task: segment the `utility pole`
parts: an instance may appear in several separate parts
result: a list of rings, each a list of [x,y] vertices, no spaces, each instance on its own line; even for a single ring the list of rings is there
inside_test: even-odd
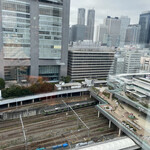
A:
[[[27,150],[27,140],[25,130],[22,118],[22,117],[20,113],[20,119],[22,127],[23,134],[25,143],[25,150]]]
[[[66,101],[65,103],[63,99],[62,101],[66,106],[68,109],[68,113],[67,111],[66,115],[69,114],[69,108],[67,104],[66,105]]]

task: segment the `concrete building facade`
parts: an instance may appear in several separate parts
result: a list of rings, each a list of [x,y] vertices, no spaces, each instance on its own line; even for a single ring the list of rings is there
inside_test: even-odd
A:
[[[148,72],[146,73],[150,72],[150,56],[143,56],[145,57],[141,57],[141,71],[144,72]]]
[[[104,25],[106,25],[108,29],[107,46],[108,45],[110,47],[118,47],[120,43],[120,34],[121,20],[117,17],[113,18],[109,16],[108,15],[104,22]]]
[[[25,76],[40,76],[45,77],[49,80],[53,82],[58,81],[60,76],[65,76],[67,73],[67,62],[68,46],[69,24],[69,20],[70,0],[62,0],[64,1],[56,0],[8,0],[0,0],[0,20],[2,20],[0,23],[0,34],[1,32],[0,41],[0,76],[6,80],[17,80],[24,79]]]
[[[140,31],[141,27],[139,24],[135,24],[133,25],[129,25],[127,29],[126,34],[125,44],[128,45],[135,45],[139,44]]]
[[[141,49],[132,49],[125,48],[121,50],[117,50],[116,55],[115,53],[114,63],[114,67],[113,72],[114,70],[113,74],[117,75],[118,74],[124,74],[135,73],[139,73],[140,71],[140,67],[141,57],[145,54],[145,50],[143,49],[139,50]]]
[[[68,75],[72,78],[70,79],[74,81],[79,80],[84,80],[85,78],[100,79],[106,79],[110,72],[111,73],[112,73],[111,68],[114,60],[114,56],[115,52],[112,50],[105,49],[101,48],[81,48],[77,47],[79,48],[70,48],[69,50],[68,59]]]
[[[107,45],[108,37],[108,27],[105,25],[102,24],[97,27],[97,32],[96,41],[101,43],[101,45]]]
[[[121,53],[123,52],[118,51],[120,52],[116,52],[114,59],[114,65],[113,74],[117,75],[118,74],[123,74],[124,73],[125,65],[125,58],[123,54]]]
[[[127,50],[125,53],[125,69],[124,73],[139,73],[140,69],[140,62],[142,55],[142,51],[134,50]]]
[[[74,42],[78,41],[82,41],[85,40],[86,32],[86,26],[85,25],[81,25],[77,24],[78,25],[73,25],[71,28],[71,40]]]

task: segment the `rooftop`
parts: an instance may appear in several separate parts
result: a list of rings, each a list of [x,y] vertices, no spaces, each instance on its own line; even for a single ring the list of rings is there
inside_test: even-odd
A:
[[[129,137],[119,137],[121,138],[116,138],[108,141],[102,142],[95,144],[94,144],[78,149],[81,150],[79,149],[84,150],[115,150],[119,149],[132,148],[132,150],[133,150],[134,147],[137,148],[139,147],[134,143],[136,142],[132,141]]]

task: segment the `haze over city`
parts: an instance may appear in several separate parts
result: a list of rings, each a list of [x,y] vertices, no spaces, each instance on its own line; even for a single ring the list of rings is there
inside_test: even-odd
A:
[[[141,12],[149,10],[149,6],[150,2],[149,0],[125,0],[127,1],[121,0],[93,0],[95,1],[87,0],[82,0],[84,1],[78,0],[73,0],[71,1],[70,16],[70,25],[76,24],[77,22],[77,14],[78,8],[85,8],[86,10],[86,17],[87,15],[87,10],[90,9],[94,8],[96,13],[95,24],[95,25],[100,24],[102,23],[104,18],[106,18],[106,16],[110,16],[114,17],[116,16],[118,17],[123,16],[127,16],[131,18],[131,24],[135,24],[139,22],[139,15]]]
[[[150,150],[150,0],[63,0],[0,0],[0,150],[87,150]]]

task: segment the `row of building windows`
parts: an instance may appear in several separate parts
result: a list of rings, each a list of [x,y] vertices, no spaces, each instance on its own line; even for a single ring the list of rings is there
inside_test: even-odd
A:
[[[58,17],[62,17],[62,9],[58,8],[48,7],[50,8],[41,8],[40,6],[39,10],[39,14],[42,15],[54,16]]]
[[[2,11],[2,15],[8,17],[6,16],[14,17],[27,18],[27,19],[31,17],[30,16],[29,14],[25,14],[19,13],[14,12]]]
[[[42,21],[55,22],[62,22],[62,17],[51,16],[47,16],[39,15],[40,20]]]
[[[12,17],[6,16],[8,17],[4,16],[3,17],[3,23],[10,24],[14,24],[21,23],[26,24],[30,24],[30,19],[20,18]]]
[[[29,39],[30,38],[30,34],[25,34],[21,33],[23,34],[19,33],[9,33],[3,32],[3,39],[6,39],[4,38],[12,40],[17,38],[18,39],[23,39],[21,38],[25,39]]]
[[[45,45],[52,45],[61,46],[61,41],[47,40],[39,39],[39,47]]]
[[[39,30],[45,31],[49,31],[62,32],[62,27],[58,27],[50,26],[45,26],[41,25],[43,26],[40,25]]]
[[[50,3],[50,4],[63,5],[63,0],[39,0],[39,2]]]
[[[16,11],[28,13],[30,13],[30,6],[25,4],[26,5],[14,3],[10,3],[10,1],[8,2],[3,2],[2,4],[2,8],[3,10]]]
[[[97,58],[93,57],[88,57],[90,58],[85,57],[81,58],[76,57],[74,58],[70,58],[71,61],[79,60],[83,61],[82,60],[84,61],[89,60],[93,61],[100,60],[105,60],[105,61],[109,60],[113,60],[115,58],[111,57],[95,57]]]
[[[17,28],[13,28],[11,27],[11,28],[7,28],[3,26],[3,29],[2,29],[3,31],[7,31],[7,32],[25,32],[25,33],[30,30],[25,30],[26,28],[30,29],[30,25],[25,25],[25,24],[18,24],[15,27],[17,27]],[[20,29],[20,28],[22,28]],[[22,30],[21,29],[22,29]]]
[[[108,63],[113,61],[111,60],[102,60],[96,61],[98,60],[95,61],[91,60],[93,61],[86,60],[80,61],[82,60],[78,61],[76,61],[72,60],[74,61],[70,61],[68,62],[72,64],[81,63],[82,64],[87,63],[85,64],[91,63],[89,64],[94,63],[99,63],[97,64],[105,62]]]
[[[7,47],[30,47],[30,44],[14,44],[4,43],[4,46]]]

